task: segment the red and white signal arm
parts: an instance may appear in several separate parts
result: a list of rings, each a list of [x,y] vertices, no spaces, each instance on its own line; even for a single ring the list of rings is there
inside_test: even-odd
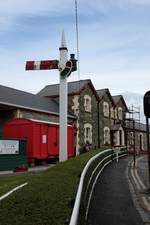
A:
[[[26,64],[26,68],[24,69],[29,70],[45,70],[58,69],[58,60],[43,60],[41,61],[27,61]]]

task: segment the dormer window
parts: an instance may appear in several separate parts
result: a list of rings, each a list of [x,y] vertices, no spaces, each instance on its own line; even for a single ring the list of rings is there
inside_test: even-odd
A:
[[[124,119],[123,118],[122,108],[120,107],[118,107],[118,119],[120,120]]]
[[[105,117],[109,117],[109,104],[107,102],[103,102],[103,112]]]
[[[91,112],[91,97],[87,95],[85,95],[84,98],[84,103],[85,111],[87,112]]]

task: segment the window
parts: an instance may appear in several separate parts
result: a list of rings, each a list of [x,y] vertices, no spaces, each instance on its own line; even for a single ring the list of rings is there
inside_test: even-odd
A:
[[[117,109],[118,108],[115,108],[114,112],[114,116],[116,120],[118,116]]]
[[[109,104],[107,102],[103,102],[103,110],[104,116],[109,117]]]
[[[132,145],[134,144],[134,133],[132,132],[130,132],[130,135],[129,144]]]
[[[110,111],[111,111],[111,117],[113,120],[114,116],[114,108],[112,107]]]
[[[84,124],[84,141],[85,143],[89,142],[91,145],[92,141],[92,125],[88,123],[86,124]]]
[[[119,120],[122,120],[123,119],[122,108],[120,107],[118,107],[118,116]]]
[[[144,148],[143,138],[143,134],[141,132],[139,135],[139,146],[140,150],[143,150]]]
[[[110,143],[110,129],[108,127],[104,127],[104,145],[109,145]]]
[[[87,95],[85,95],[84,98],[84,103],[85,111],[87,112],[91,112],[91,97]]]
[[[73,104],[72,106],[72,110],[73,110],[75,115],[78,116],[79,112],[79,96],[77,95],[75,95],[72,100]]]
[[[86,139],[90,139],[90,128],[88,127],[86,127]]]

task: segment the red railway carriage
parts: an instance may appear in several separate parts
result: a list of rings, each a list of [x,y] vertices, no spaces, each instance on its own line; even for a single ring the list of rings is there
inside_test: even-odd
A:
[[[27,152],[28,162],[31,163],[35,161],[36,160],[42,160],[55,159],[59,158],[59,124],[44,121],[28,119],[20,118],[22,119],[13,119],[5,123],[3,137],[12,138],[17,138],[26,139],[27,141]],[[70,125],[68,125],[68,158],[73,157],[74,155],[74,128]]]

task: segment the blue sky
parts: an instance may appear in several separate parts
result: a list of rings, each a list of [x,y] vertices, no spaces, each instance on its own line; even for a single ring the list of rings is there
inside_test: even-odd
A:
[[[150,0],[96,0],[92,1],[86,0],[78,0],[79,37],[80,59],[80,79],[91,79],[95,87],[99,89],[108,87],[112,94],[118,94],[122,92],[134,92],[144,94],[150,87],[150,28]],[[74,8],[74,0],[57,0],[53,1],[45,0],[6,0],[0,2],[0,84],[35,93],[46,85],[59,82],[59,75],[57,71],[42,71],[26,72],[24,69],[26,60],[59,59],[59,54],[58,48],[60,44],[62,28],[64,29],[69,53],[76,53],[75,15]],[[67,81],[78,80],[78,73],[74,72]]]

